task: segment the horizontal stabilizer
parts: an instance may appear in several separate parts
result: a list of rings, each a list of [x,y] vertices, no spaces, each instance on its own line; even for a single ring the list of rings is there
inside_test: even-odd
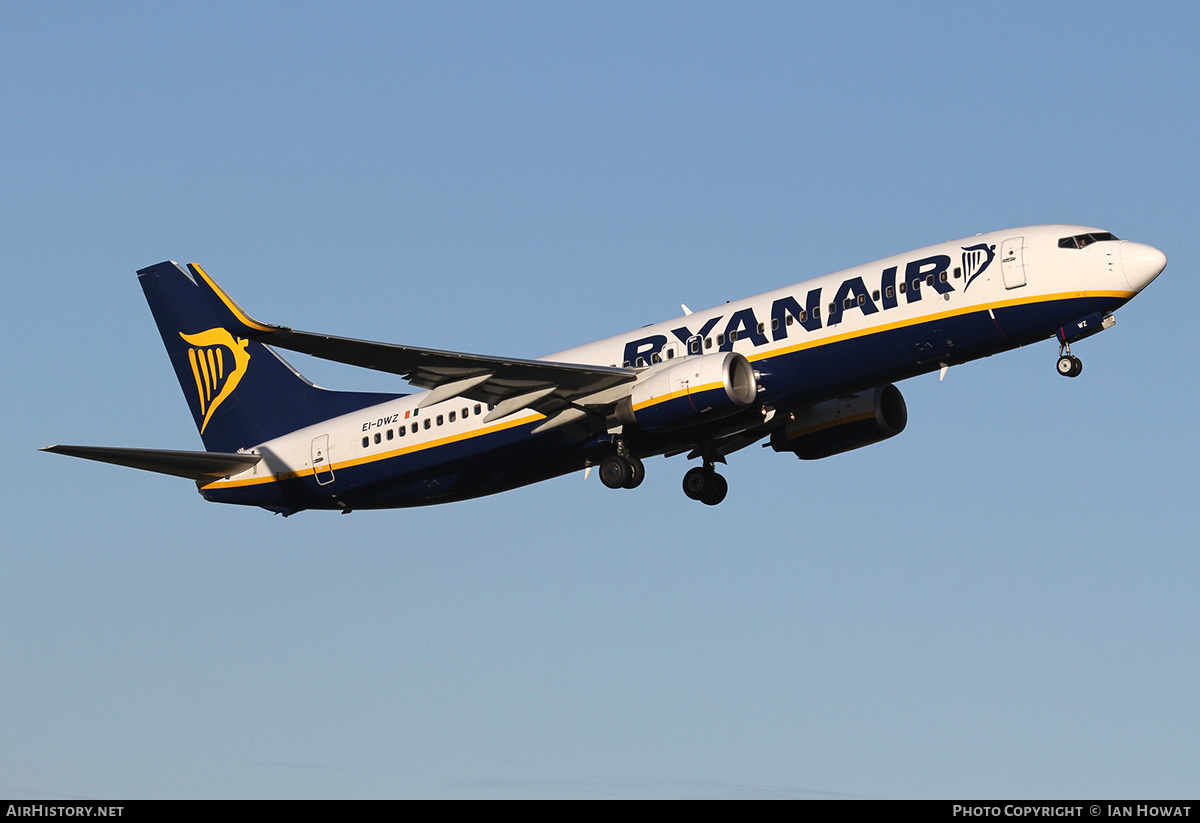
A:
[[[256,465],[261,459],[261,455],[212,452],[60,445],[53,445],[40,450],[197,480],[209,479],[239,473]]]

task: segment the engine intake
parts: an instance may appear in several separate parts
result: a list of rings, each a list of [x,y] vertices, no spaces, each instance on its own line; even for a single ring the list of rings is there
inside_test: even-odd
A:
[[[894,385],[888,384],[865,392],[817,404],[795,414],[794,421],[774,432],[769,443],[776,452],[791,452],[806,460],[818,459],[848,451],[887,439],[903,431],[907,422],[907,408],[901,392]]]
[[[617,405],[617,419],[624,424],[637,426],[647,431],[660,431],[717,419],[739,411],[755,401],[757,388],[753,367],[742,354],[727,353],[688,357],[649,373],[635,384],[630,395]]]

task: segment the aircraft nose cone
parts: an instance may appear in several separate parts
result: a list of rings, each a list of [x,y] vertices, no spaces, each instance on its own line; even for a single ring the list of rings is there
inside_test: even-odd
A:
[[[1156,248],[1145,244],[1127,241],[1122,241],[1120,249],[1121,260],[1126,279],[1134,292],[1140,292],[1163,271],[1167,263],[1166,255]]]

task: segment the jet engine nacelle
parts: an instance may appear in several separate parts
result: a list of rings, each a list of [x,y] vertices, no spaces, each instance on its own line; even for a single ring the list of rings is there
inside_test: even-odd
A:
[[[747,407],[757,397],[757,385],[753,368],[747,358],[739,353],[725,353],[688,357],[673,363],[669,361],[659,369],[649,373],[635,384],[630,395],[617,405],[617,418],[621,423],[636,426],[648,431],[665,430],[721,418]]]
[[[894,385],[888,384],[865,392],[817,404],[795,414],[793,422],[775,431],[771,438],[771,447],[778,452],[792,452],[802,459],[817,459],[848,451],[889,438],[903,431],[907,422],[907,408],[901,393]]]

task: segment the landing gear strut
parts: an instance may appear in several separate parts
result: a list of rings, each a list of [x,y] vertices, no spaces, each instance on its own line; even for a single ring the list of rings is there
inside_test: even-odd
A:
[[[1057,362],[1057,370],[1060,375],[1073,378],[1078,376],[1082,371],[1083,365],[1080,359],[1071,354],[1069,343],[1064,342],[1060,344],[1060,355]]]

